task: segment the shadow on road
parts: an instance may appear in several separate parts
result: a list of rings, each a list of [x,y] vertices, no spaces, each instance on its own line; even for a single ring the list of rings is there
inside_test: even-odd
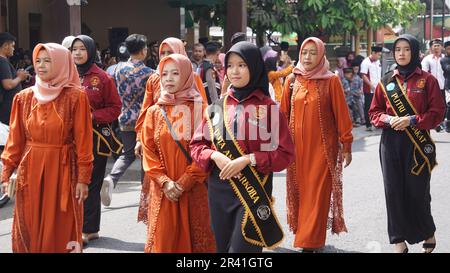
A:
[[[132,204],[134,205],[130,205],[118,207],[104,207],[104,210],[102,210],[102,213],[104,213],[120,210],[130,208],[135,208],[139,207],[139,204]]]
[[[108,237],[100,237],[98,240],[92,241],[87,245],[85,249],[89,251],[89,248],[94,248],[112,250],[119,252],[123,251],[134,252],[144,252],[145,244],[143,243],[137,243],[127,242],[120,240]]]
[[[119,193],[136,192],[140,192],[141,190],[141,185],[140,181],[126,180],[128,181],[119,181],[116,187],[113,191],[113,197],[114,199],[114,194]]]
[[[352,143],[352,151],[353,153],[358,152],[365,152],[369,149],[366,149],[371,146],[379,146],[379,143],[377,142],[370,143],[369,140],[373,137],[378,137],[378,135],[374,135],[376,136],[372,136],[356,140]]]
[[[6,220],[12,218],[13,216],[14,204],[15,206],[14,200],[10,200],[7,205],[4,206],[6,207],[0,208],[0,221]]]
[[[450,141],[433,141],[436,143],[450,143]]]
[[[326,245],[325,247],[318,251],[318,253],[360,253],[362,252],[353,251],[349,251],[336,248],[335,247],[330,245]],[[276,253],[301,253],[300,249],[296,250],[279,247],[269,252]]]

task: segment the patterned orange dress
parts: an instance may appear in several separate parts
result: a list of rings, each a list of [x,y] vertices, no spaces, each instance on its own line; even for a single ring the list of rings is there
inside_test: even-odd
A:
[[[12,234],[13,252],[81,252],[82,244],[83,207],[78,202],[75,197],[76,183],[90,184],[93,157],[91,112],[88,99],[85,93],[75,88],[65,88],[54,101],[44,104],[38,104],[31,89],[27,89],[19,93],[14,99],[11,117],[11,129],[7,144],[2,156],[4,166],[2,172],[2,181],[8,181],[13,172],[17,167],[16,203]]]
[[[152,106],[157,103],[161,93],[160,79],[160,75],[157,73],[153,73],[149,78],[146,85],[146,89],[143,102],[140,113],[135,126],[137,141],[140,141],[141,136],[141,132],[148,109]],[[149,180],[148,176],[144,173],[144,179],[142,185],[142,187],[146,189],[143,193],[141,197],[139,209],[138,214],[138,222],[143,222],[146,224],[148,223],[147,214],[148,206],[150,202],[146,194],[149,188]],[[195,73],[195,82],[197,87],[200,92],[201,97],[202,95],[203,102],[207,102],[206,98],[206,94],[200,77]]]
[[[150,181],[147,194],[150,203],[148,207],[148,236],[145,248],[145,252],[160,253],[166,253],[215,252],[215,243],[211,229],[207,196],[207,189],[205,183],[207,175],[194,163],[190,164],[185,156],[173,138],[158,105],[154,105],[148,109],[142,131],[141,138],[144,152],[143,167]],[[163,183],[170,180],[177,181],[185,190],[176,203],[168,200],[162,190]],[[176,129],[175,124],[180,123],[183,116],[172,117],[175,106],[165,106],[169,120]],[[189,139],[181,138],[180,142],[189,153]],[[187,128],[179,127],[189,133],[191,138],[195,128]],[[187,105],[194,114],[194,102],[188,102],[183,105]],[[195,117],[191,115],[191,124],[193,124]],[[142,191],[147,191],[144,186]],[[183,122],[184,125],[190,122]]]
[[[309,80],[297,75],[292,96],[289,86],[292,80],[290,76],[286,81],[281,103],[281,109],[290,119],[289,123],[296,149],[296,160],[287,170],[287,185],[288,223],[295,236],[294,247],[317,249],[323,247],[325,243],[327,227],[331,227],[334,234],[346,231],[343,215],[342,196],[342,153],[351,152],[352,137],[352,124],[339,77],[334,76],[326,80]],[[328,217],[331,209],[330,218],[328,223]]]

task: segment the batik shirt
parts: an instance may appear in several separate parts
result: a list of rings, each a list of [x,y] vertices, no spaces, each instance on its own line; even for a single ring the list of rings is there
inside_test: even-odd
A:
[[[122,107],[121,114],[119,117],[119,124],[122,131],[134,131],[135,124],[139,114],[145,93],[145,89],[146,83],[149,77],[154,71],[148,67],[141,61],[130,59],[129,61],[121,64],[121,66],[116,69],[115,79],[118,91],[122,101]]]

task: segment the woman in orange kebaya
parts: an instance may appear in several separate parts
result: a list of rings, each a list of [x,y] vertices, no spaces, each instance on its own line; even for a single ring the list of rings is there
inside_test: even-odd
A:
[[[137,138],[135,152],[136,156],[141,157],[142,153],[142,147],[140,139],[141,134],[140,134],[147,111],[151,106],[156,104],[161,94],[160,75],[158,72],[152,74],[149,78],[146,85],[146,90],[140,114],[136,123],[135,130],[136,128]],[[187,56],[183,41],[177,38],[169,37],[164,40],[160,45],[159,52],[161,59],[172,54],[179,54]],[[138,220],[147,223],[147,210],[149,202],[148,197],[149,196],[143,195],[141,197],[140,206],[138,214]],[[205,92],[201,78],[196,74],[194,72],[196,86],[202,96],[203,101],[207,101]],[[148,180],[144,173],[143,184],[143,188],[147,188],[144,193],[148,191]]]
[[[87,197],[91,175],[93,158],[91,113],[87,96],[81,89],[79,77],[70,52],[61,45],[50,43],[48,44],[38,44],[33,51],[33,60],[37,73],[35,86],[20,92],[14,99],[12,110],[10,133],[2,158],[4,165],[1,178],[4,189],[13,171],[17,169],[16,203],[12,234],[13,252],[81,252],[83,217],[83,202]]]
[[[139,140],[139,133],[146,115],[146,112],[150,106],[156,104],[161,94],[160,76],[157,70],[157,73],[153,73],[148,80],[146,86],[146,91],[141,110],[138,120],[136,124],[136,130]],[[187,56],[184,46],[183,42],[177,38],[169,37],[164,40],[160,45],[159,53],[161,59],[172,54],[179,54]],[[202,96],[203,96],[205,92],[201,80],[199,76],[195,74],[195,81],[197,88]],[[207,97],[203,97],[204,102]]]
[[[281,104],[281,108],[290,118],[289,122],[293,139],[296,147],[296,161],[288,168],[287,177],[287,197],[288,213],[287,217],[290,228],[295,234],[294,247],[301,247],[305,252],[314,251],[321,248],[325,245],[328,215],[331,209],[331,226],[333,234],[346,231],[343,215],[342,196],[342,157],[345,161],[345,167],[351,163],[352,124],[341,83],[338,77],[329,71],[329,64],[325,55],[325,46],[320,39],[312,37],[305,40],[300,50],[299,63],[293,71],[295,75],[294,86],[290,88],[291,81],[290,76],[286,82]]]
[[[202,99],[194,83],[194,75],[191,63],[187,57],[180,54],[173,54],[162,59],[159,67],[162,91],[157,103],[148,109],[142,129],[141,137],[143,149],[143,165],[146,175],[149,179],[149,191],[143,195],[148,195],[151,202],[148,208],[148,234],[145,251],[155,253],[166,253],[215,252],[215,244],[210,226],[207,195],[207,189],[204,184],[206,179],[206,174],[192,162],[189,153],[189,142],[192,136],[196,121],[201,122],[203,107]],[[146,191],[145,186],[142,191]]]

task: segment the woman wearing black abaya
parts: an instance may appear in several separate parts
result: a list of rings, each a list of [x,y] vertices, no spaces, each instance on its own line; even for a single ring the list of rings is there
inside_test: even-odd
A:
[[[397,64],[397,69],[386,75],[376,89],[369,113],[371,121],[376,127],[383,128],[380,147],[380,157],[384,183],[388,217],[388,231],[390,243],[395,245],[395,252],[402,253],[409,252],[406,243],[415,244],[423,241],[423,253],[431,253],[437,244],[434,236],[436,228],[431,213],[431,204],[430,186],[431,172],[436,163],[435,146],[428,130],[435,128],[443,118],[445,107],[441,97],[437,80],[430,74],[421,69],[419,54],[419,41],[411,35],[406,34],[401,36],[394,42],[394,57]]]

